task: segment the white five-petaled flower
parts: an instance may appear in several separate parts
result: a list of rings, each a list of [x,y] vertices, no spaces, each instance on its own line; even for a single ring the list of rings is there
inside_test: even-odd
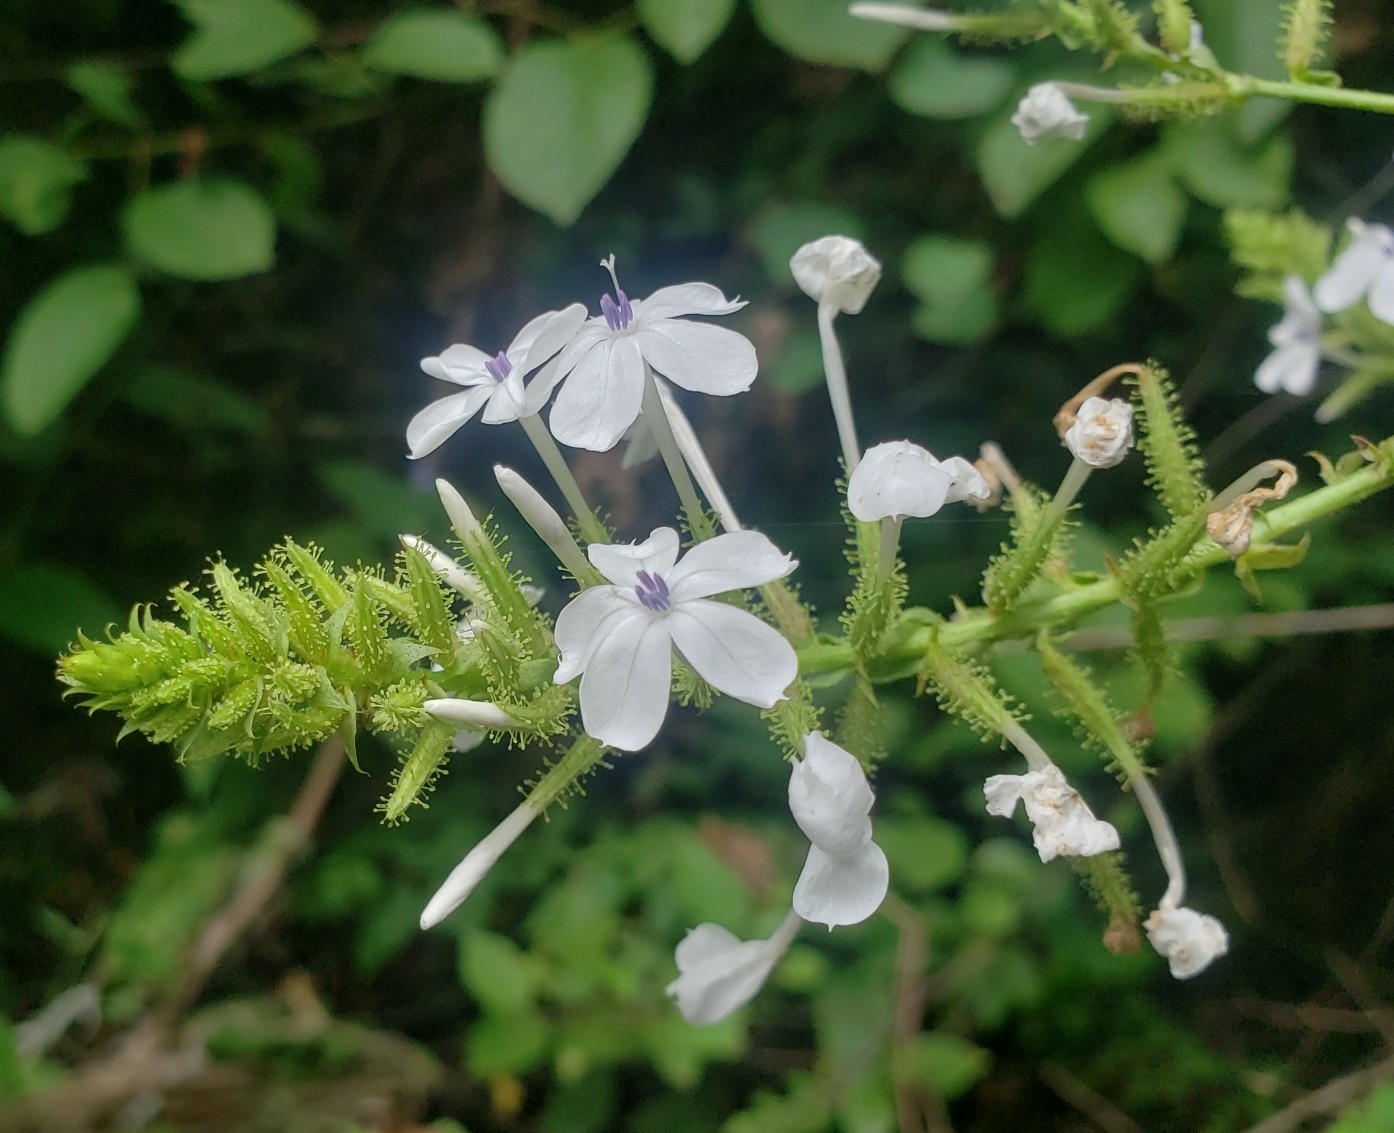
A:
[[[621,750],[639,750],[656,736],[668,709],[673,647],[712,688],[764,709],[774,706],[797,674],[797,656],[786,638],[751,613],[709,598],[724,592],[758,586],[789,575],[797,564],[760,533],[745,530],[721,535],[694,546],[679,560],[679,535],[672,528],[659,528],[643,543],[628,545],[590,544],[589,561],[614,585],[593,586],[577,595],[558,617],[554,636],[562,656],[553,680],[564,684],[580,674],[580,708],[584,731],[595,739]]]
[[[861,242],[845,236],[830,235],[803,245],[794,254],[790,261],[791,272],[800,289],[817,303],[829,303],[843,313],[856,314],[861,311],[879,281],[882,271],[882,264],[870,254]]]
[[[986,499],[991,494],[989,485],[978,470],[964,458],[955,456],[940,462],[923,448],[908,441],[891,441],[868,449],[850,476],[848,484],[848,504],[853,516],[865,522],[893,518],[933,516],[946,504],[971,499]]]
[[[1301,277],[1293,275],[1286,278],[1284,286],[1284,317],[1268,331],[1268,338],[1274,348],[1257,369],[1254,376],[1255,385],[1265,393],[1285,392],[1300,396],[1309,393],[1314,387],[1321,362],[1322,350],[1320,339],[1322,313],[1313,302]]]
[[[664,989],[675,1001],[685,1020],[695,1025],[708,1025],[719,1021],[749,1002],[765,983],[774,966],[787,949],[802,922],[792,913],[769,939],[743,941],[722,926],[705,922],[691,929],[675,949],[675,959],[680,975]]]
[[[1200,973],[1216,958],[1228,952],[1228,934],[1219,920],[1186,907],[1165,907],[1155,910],[1145,923],[1149,940],[1158,953],[1167,958],[1172,976],[1178,979],[1187,979]]]
[[[556,368],[541,375],[528,389],[528,412],[537,412],[559,382],[561,386],[548,419],[553,436],[563,444],[595,451],[609,451],[638,417],[642,402],[646,365],[685,389],[724,397],[748,390],[758,371],[755,348],[744,336],[725,328],[686,320],[685,315],[727,315],[747,305],[742,300],[727,300],[719,289],[709,284],[696,282],[661,288],[644,300],[630,299],[614,280],[615,296],[601,296],[601,316],[590,318],[559,357]],[[613,257],[603,263],[613,274]]]
[[[1383,322],[1394,325],[1394,230],[1382,224],[1367,224],[1355,217],[1346,222],[1352,240],[1336,259],[1328,271],[1317,280],[1312,293],[1316,307],[1328,314],[1348,309],[1365,297],[1372,313]]]
[[[1032,86],[1021,100],[1011,120],[1029,145],[1044,137],[1061,137],[1077,140],[1082,139],[1089,116],[1078,111],[1059,86],[1053,83],[1040,83]]]
[[[1074,457],[1095,468],[1110,468],[1122,462],[1133,443],[1133,408],[1126,400],[1089,397],[1079,407],[1075,421],[1064,434],[1064,443]]]
[[[431,453],[482,409],[483,422],[493,424],[512,422],[535,411],[528,409],[523,377],[559,354],[586,319],[585,306],[578,303],[559,311],[548,312],[529,321],[506,349],[491,357],[474,346],[453,344],[440,356],[423,359],[420,367],[430,376],[465,387],[462,392],[437,400],[415,415],[407,427],[407,439],[412,460]]]
[[[1096,818],[1078,793],[1067,782],[1058,767],[1049,763],[1044,769],[1031,771],[1024,775],[994,775],[985,780],[984,791],[988,813],[1008,818],[1014,813],[1018,800],[1023,802],[1029,819],[1034,824],[1033,840],[1042,863],[1059,856],[1091,856],[1120,848],[1119,834],[1112,825]]]
[[[793,894],[793,908],[803,919],[832,926],[858,924],[877,910],[887,893],[890,872],[884,852],[872,841],[872,824],[869,816],[875,797],[857,758],[815,731],[804,738],[804,759],[793,762],[788,792],[791,813],[812,845]]]

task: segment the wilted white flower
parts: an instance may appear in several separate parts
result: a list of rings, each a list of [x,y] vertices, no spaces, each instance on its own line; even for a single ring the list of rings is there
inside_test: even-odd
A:
[[[537,810],[525,801],[473,848],[455,868],[429,902],[420,919],[421,929],[428,929],[441,921],[464,901],[505,852],[539,814]]]
[[[1367,224],[1355,217],[1346,222],[1351,241],[1325,274],[1318,279],[1313,290],[1314,303],[1322,312],[1333,313],[1347,309],[1366,297],[1372,314],[1384,322],[1394,324],[1394,230],[1382,224]]]
[[[721,926],[711,923],[703,923],[690,930],[674,951],[680,975],[664,990],[675,1001],[685,1020],[695,1025],[708,1025],[719,1021],[749,1002],[765,983],[775,964],[787,949],[802,923],[798,916],[791,914],[769,939],[743,941]]]
[[[760,533],[748,531],[727,533],[697,544],[679,560],[679,535],[672,528],[659,528],[643,543],[628,545],[592,544],[587,551],[591,562],[613,585],[593,586],[579,593],[558,617],[554,635],[562,656],[553,680],[563,684],[581,674],[580,707],[584,731],[602,743],[624,750],[639,750],[657,735],[669,705],[672,648],[676,647],[688,664],[714,689],[765,709],[774,706],[797,674],[797,656],[786,638],[751,613],[709,598],[727,591],[758,586],[788,575],[797,564]]]
[[[602,315],[588,320],[558,359],[556,368],[541,375],[528,389],[528,412],[536,412],[561,382],[548,422],[554,437],[565,445],[606,452],[619,441],[640,414],[645,378],[645,364],[685,389],[721,396],[732,395],[748,389],[758,373],[755,348],[744,336],[725,328],[687,321],[685,315],[725,316],[747,305],[741,300],[728,301],[717,287],[697,282],[661,288],[644,300],[630,299],[617,283],[611,258],[602,265],[610,269],[616,294],[601,296]]]
[[[1042,862],[1047,862],[1058,856],[1089,856],[1118,849],[1120,845],[1119,835],[1112,825],[1096,818],[1078,793],[1067,782],[1058,767],[1049,763],[1044,769],[1031,771],[1024,775],[994,775],[986,780],[984,787],[987,813],[1008,818],[1014,813],[1018,800],[1024,803],[1027,815],[1034,827],[1033,841]]]
[[[1309,393],[1314,387],[1321,362],[1322,352],[1320,337],[1323,316],[1312,300],[1302,279],[1294,275],[1286,278],[1284,286],[1284,315],[1280,322],[1269,329],[1268,338],[1274,349],[1259,366],[1254,376],[1255,385],[1265,393],[1285,392],[1300,396]]]
[[[799,287],[816,302],[831,304],[841,312],[855,314],[861,311],[881,277],[882,265],[867,250],[861,242],[847,236],[831,235],[803,245],[794,254],[790,261],[790,270]]]
[[[1089,116],[1078,111],[1061,89],[1055,83],[1040,83],[1032,86],[1021,100],[1011,120],[1029,145],[1044,137],[1061,137],[1077,140],[1082,139]]]
[[[1122,461],[1133,444],[1132,406],[1125,400],[1088,397],[1079,408],[1075,420],[1063,437],[1065,444],[1074,457],[1094,467],[1101,468],[1113,467]]]
[[[511,422],[534,411],[527,408],[523,377],[558,354],[580,328],[586,317],[585,306],[578,303],[559,311],[548,312],[528,322],[506,349],[491,357],[470,345],[452,345],[440,356],[423,359],[421,369],[433,377],[465,387],[464,391],[435,401],[417,414],[407,426],[407,439],[412,460],[422,457],[433,451],[483,408],[482,421],[491,424]]]
[[[941,462],[923,448],[908,441],[891,441],[869,448],[853,471],[848,483],[848,506],[855,518],[866,522],[912,516],[922,518],[934,515],[947,503],[958,502],[971,498],[984,499],[991,493],[987,482],[971,463],[960,457],[951,457]]]
[[[868,815],[876,799],[857,758],[815,731],[804,738],[804,759],[793,762],[788,792],[791,813],[812,844],[793,895],[793,908],[803,919],[832,926],[856,924],[870,916],[880,905],[888,890],[889,870],[884,852],[872,841],[872,825]]]
[[[1184,907],[1156,909],[1149,917],[1146,926],[1149,940],[1155,949],[1168,960],[1171,973],[1177,979],[1189,978],[1201,972],[1216,958],[1228,952],[1228,935],[1220,921],[1214,917]]]

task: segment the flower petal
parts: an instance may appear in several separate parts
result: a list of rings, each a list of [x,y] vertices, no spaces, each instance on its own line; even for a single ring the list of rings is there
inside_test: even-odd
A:
[[[1318,279],[1312,291],[1317,308],[1328,313],[1340,312],[1356,304],[1369,288],[1380,268],[1389,262],[1390,251],[1389,246],[1393,233],[1384,225],[1368,225],[1353,219],[1347,225],[1354,238],[1325,274]]]
[[[665,620],[656,618],[635,603],[629,617],[609,617],[595,637],[580,684],[580,705],[583,728],[588,735],[622,751],[636,751],[648,745],[658,733],[668,709],[671,677],[671,645]]]
[[[883,901],[888,890],[889,868],[884,852],[871,841],[858,854],[843,856],[830,855],[812,845],[793,894],[793,909],[804,919],[832,927],[859,923],[873,914]]]
[[[482,381],[492,381],[484,367],[490,356],[473,346],[457,344],[451,346],[439,356],[425,358],[420,362],[421,369],[430,376],[462,385],[472,385]]]
[[[938,512],[948,500],[954,477],[926,449],[907,441],[892,441],[869,448],[848,479],[848,507],[857,519],[868,522],[899,516],[929,517]]]
[[[516,421],[526,414],[526,397],[521,369],[514,368],[503,381],[495,383],[481,418],[486,424],[498,424]]]
[[[639,344],[644,356],[655,370],[685,389],[720,396],[732,395],[749,389],[757,374],[758,364],[754,344],[737,332],[721,327],[675,319],[664,319],[640,327],[633,337]]]
[[[1263,392],[1272,394],[1281,391],[1300,396],[1310,393],[1315,384],[1321,361],[1321,348],[1318,342],[1295,342],[1277,347],[1266,357],[1256,371],[1254,377],[1255,385]]]
[[[491,394],[491,389],[483,386],[475,386],[432,402],[414,416],[408,425],[406,435],[410,458],[418,459],[432,452],[475,415]]]
[[[721,926],[705,922],[691,930],[677,946],[674,954],[681,975],[664,989],[675,1000],[685,1020],[693,1025],[707,1025],[718,1021],[748,1003],[765,983],[782,951],[765,940],[742,941]]]
[[[744,530],[716,536],[692,547],[666,576],[674,603],[757,586],[785,577],[797,567],[797,562],[780,550],[764,535],[758,532]]]
[[[553,679],[558,684],[567,683],[584,670],[595,644],[608,630],[601,629],[608,619],[633,616],[641,610],[635,601],[618,587],[594,586],[581,592],[560,612],[555,625],[554,638],[562,657]]]
[[[561,443],[594,451],[609,451],[639,415],[644,379],[643,359],[634,336],[627,335],[617,338],[604,337],[581,358],[566,379],[554,402],[549,422],[554,437]]]
[[[696,598],[676,605],[664,620],[673,642],[694,670],[716,690],[765,709],[784,699],[784,691],[797,675],[798,658],[787,639],[752,614],[722,603]]]
[[[1215,958],[1228,953],[1228,934],[1219,920],[1186,907],[1157,909],[1149,916],[1146,926],[1149,941],[1157,951],[1168,959],[1173,978],[1185,979],[1201,973]]]
[[[995,816],[1010,817],[1014,814],[1018,802],[1029,785],[1025,776],[1003,774],[988,777],[983,785],[987,812]]]
[[[1370,288],[1367,301],[1371,312],[1384,323],[1394,325],[1394,262],[1387,261],[1376,274]]]
[[[583,327],[563,350],[541,368],[527,387],[527,415],[535,414],[543,407],[555,388],[597,344],[609,340],[611,336],[601,323],[598,327],[593,319],[590,324]]]
[[[560,311],[549,311],[529,321],[512,341],[506,353],[514,368],[526,374],[563,349],[574,337],[586,318],[587,312],[584,304],[576,303]]]
[[[671,579],[679,552],[680,540],[676,530],[665,527],[652,530],[648,540],[633,544],[589,544],[588,556],[592,564],[616,586],[628,589],[638,585],[638,571],[644,571]]]
[[[739,299],[727,300],[719,288],[703,282],[693,282],[660,288],[644,299],[632,301],[635,321],[641,326],[647,326],[650,322],[695,314],[713,316],[730,314],[746,306],[746,302]]]
[[[952,478],[945,502],[950,503],[962,502],[970,499],[980,501],[990,499],[992,490],[986,479],[976,466],[962,456],[951,456],[940,462],[940,468]]]

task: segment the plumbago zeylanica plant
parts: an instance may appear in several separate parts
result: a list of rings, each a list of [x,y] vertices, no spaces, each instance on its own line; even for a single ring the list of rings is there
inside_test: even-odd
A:
[[[459,558],[408,534],[393,570],[336,567],[289,538],[248,574],[215,562],[204,592],[180,586],[169,599],[182,624],[137,607],[125,632],[80,643],[60,661],[60,678],[88,709],[106,709],[188,761],[231,755],[253,762],[340,735],[356,762],[355,734],[364,728],[401,754],[381,812],[393,824],[424,803],[452,754],[491,739],[542,752],[520,805],[462,859],[421,914],[424,929],[447,917],[538,817],[580,793],[587,777],[655,741],[673,701],[700,709],[722,694],[758,708],[769,727],[770,754],[789,761],[789,810],[811,845],[785,920],[767,940],[742,941],[717,924],[700,924],[678,943],[670,995],[692,1023],[721,1020],[754,996],[806,920],[836,928],[870,918],[888,892],[889,866],[874,837],[871,775],[880,759],[877,686],[905,680],[971,725],[991,747],[1017,753],[988,763],[986,811],[1009,819],[1022,803],[1040,860],[1068,857],[1105,916],[1104,946],[1134,951],[1144,934],[1179,979],[1194,976],[1227,950],[1227,933],[1216,918],[1186,905],[1184,863],[1145,764],[1144,717],[1171,669],[1161,609],[1226,563],[1251,587],[1256,571],[1295,566],[1308,542],[1281,539],[1394,483],[1394,438],[1321,465],[1325,486],[1288,500],[1297,472],[1285,459],[1267,460],[1225,487],[1209,483],[1165,371],[1156,362],[1118,364],[1066,399],[1054,423],[1069,458],[1054,494],[1022,481],[998,448],[938,460],[913,437],[861,449],[835,319],[862,311],[880,278],[880,263],[854,239],[831,235],[800,248],[789,266],[813,301],[845,480],[830,453],[826,478],[847,523],[853,586],[838,616],[814,615],[790,582],[798,563],[738,519],[673,390],[725,397],[748,391],[758,374],[754,346],[739,333],[712,322],[745,306],[708,283],[680,283],[634,299],[623,290],[613,256],[598,316],[579,304],[532,318],[502,351],[457,344],[421,364],[426,373],[460,388],[419,412],[406,429],[411,457],[430,454],[473,419],[520,426],[537,449],[571,515],[569,520],[512,469],[496,468],[498,487],[559,562],[559,576],[534,582],[513,570],[501,526],[479,519],[450,483],[436,485],[458,540]],[[1070,98],[1108,100],[1148,114],[1198,114],[1256,94],[1391,110],[1394,98],[1344,91],[1315,67],[1329,15],[1323,3],[1293,3],[1285,47],[1291,82],[1263,83],[1220,71],[1183,0],[1158,0],[1158,47],[1121,4],[1060,0],[974,16],[862,3],[859,14],[998,41],[1052,35],[1152,72],[1152,79],[1114,89],[1050,83],[1031,90],[1016,115],[1026,143],[1047,135],[1078,136],[1085,120]],[[1268,294],[1286,288],[1290,305],[1257,381],[1263,389],[1309,390],[1325,351],[1348,363],[1347,345],[1320,338],[1320,310],[1384,325],[1394,316],[1394,241],[1382,227],[1357,225],[1335,263],[1298,220],[1235,219],[1236,251]],[[1140,902],[1125,872],[1118,830],[1095,817],[980,659],[1005,640],[1029,644],[1068,719],[1141,808],[1169,881],[1156,901]],[[981,601],[947,614],[904,605],[909,581],[897,548],[903,522],[967,506],[1010,512],[1011,536],[983,571]],[[1071,564],[1069,537],[1088,478],[1125,460],[1136,444],[1166,520],[1093,577]],[[627,464],[658,455],[672,478],[682,515],[644,537],[612,531],[586,500],[558,445],[604,452],[625,441]],[[1060,640],[1078,618],[1114,605],[1127,609],[1145,692],[1141,703],[1115,707]]]

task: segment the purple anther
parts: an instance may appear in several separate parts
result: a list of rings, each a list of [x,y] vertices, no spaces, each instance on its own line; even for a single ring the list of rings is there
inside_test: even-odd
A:
[[[639,601],[645,608],[657,613],[667,612],[671,607],[670,592],[665,580],[660,575],[641,570],[636,573],[639,583],[634,590]]]
[[[500,351],[495,357],[487,360],[484,364],[485,369],[496,382],[502,383],[509,375],[512,369],[512,364],[504,352]]]
[[[607,294],[602,295],[600,301],[601,310],[608,327],[612,330],[620,330],[626,328],[633,321],[633,313],[631,304],[624,291],[617,288],[616,293],[618,303]]]

